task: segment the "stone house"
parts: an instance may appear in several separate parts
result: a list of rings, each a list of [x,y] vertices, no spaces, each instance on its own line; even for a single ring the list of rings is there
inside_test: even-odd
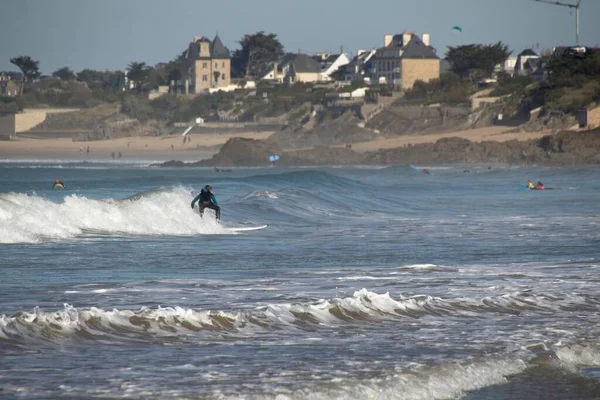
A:
[[[14,97],[18,96],[19,92],[19,85],[16,80],[12,79],[6,74],[0,74],[0,95],[5,96]]]
[[[195,37],[188,47],[185,58],[184,67],[182,73],[182,79],[185,83],[185,92],[191,94],[203,92],[213,88],[224,87],[231,85],[231,56],[229,51],[223,44],[218,34],[212,42],[206,37]]]
[[[426,82],[440,77],[440,60],[434,48],[430,46],[430,34],[424,33],[420,39],[416,34],[409,32],[395,35],[388,34],[384,35],[384,46],[378,49],[370,61],[371,65],[370,75],[372,83],[387,83],[401,86],[402,90],[411,89],[418,79]]]
[[[303,82],[316,82],[324,80],[321,73],[321,64],[311,57],[305,54],[296,54],[288,53],[277,62],[270,65],[267,69],[260,74],[260,80],[270,80],[280,83],[284,82],[288,83]]]

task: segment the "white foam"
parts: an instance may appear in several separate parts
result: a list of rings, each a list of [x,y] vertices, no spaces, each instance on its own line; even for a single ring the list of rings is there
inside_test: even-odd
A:
[[[467,361],[442,364],[434,366],[417,366],[392,375],[360,381],[355,379],[335,378],[327,385],[327,389],[316,390],[309,388],[292,393],[267,396],[243,396],[247,399],[264,399],[287,400],[309,398],[315,400],[344,399],[374,399],[381,400],[386,399],[420,400],[460,398],[464,396],[467,392],[507,382],[507,377],[521,373],[528,367],[524,360],[504,358],[481,361]]]
[[[214,218],[201,218],[190,208],[191,198],[189,190],[179,188],[173,191],[154,192],[136,199],[117,201],[112,199],[104,200],[94,200],[74,194],[66,196],[61,203],[55,203],[37,195],[12,193],[0,195],[0,243],[31,243],[43,241],[74,238],[88,232],[107,234],[174,235],[217,234],[233,234],[220,226]]]
[[[587,347],[578,345],[567,347],[562,347],[556,350],[555,352],[559,359],[564,362],[579,366],[600,366],[600,349]]]
[[[439,268],[437,265],[433,264],[414,264],[412,265],[401,266],[397,268],[399,269],[403,269],[420,270],[435,270]]]

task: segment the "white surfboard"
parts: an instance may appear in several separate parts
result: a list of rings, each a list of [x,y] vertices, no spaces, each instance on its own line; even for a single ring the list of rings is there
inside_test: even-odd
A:
[[[225,228],[229,231],[236,232],[241,232],[259,230],[264,229],[268,227],[268,225],[261,225],[263,226],[244,227],[233,227]]]

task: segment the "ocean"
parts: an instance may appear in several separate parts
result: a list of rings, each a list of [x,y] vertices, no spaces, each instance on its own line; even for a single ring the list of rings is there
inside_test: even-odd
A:
[[[498,166],[428,167],[430,176],[403,165],[380,168],[250,168],[218,173],[211,169],[155,168],[143,163],[0,162],[0,398],[49,399],[277,399],[600,399],[600,167],[534,168]],[[209,210],[202,219],[189,205],[203,185],[210,184],[223,210],[220,225]],[[227,227],[265,225],[268,229],[234,234]],[[520,188],[528,178],[553,190],[531,191]],[[66,183],[66,191],[51,190],[56,177]]]

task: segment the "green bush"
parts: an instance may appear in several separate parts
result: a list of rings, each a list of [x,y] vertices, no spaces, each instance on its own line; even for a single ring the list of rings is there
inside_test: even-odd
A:
[[[129,95],[123,98],[121,102],[121,111],[130,117],[137,119],[143,122],[153,118],[154,111],[151,105],[149,100],[143,96]]]

